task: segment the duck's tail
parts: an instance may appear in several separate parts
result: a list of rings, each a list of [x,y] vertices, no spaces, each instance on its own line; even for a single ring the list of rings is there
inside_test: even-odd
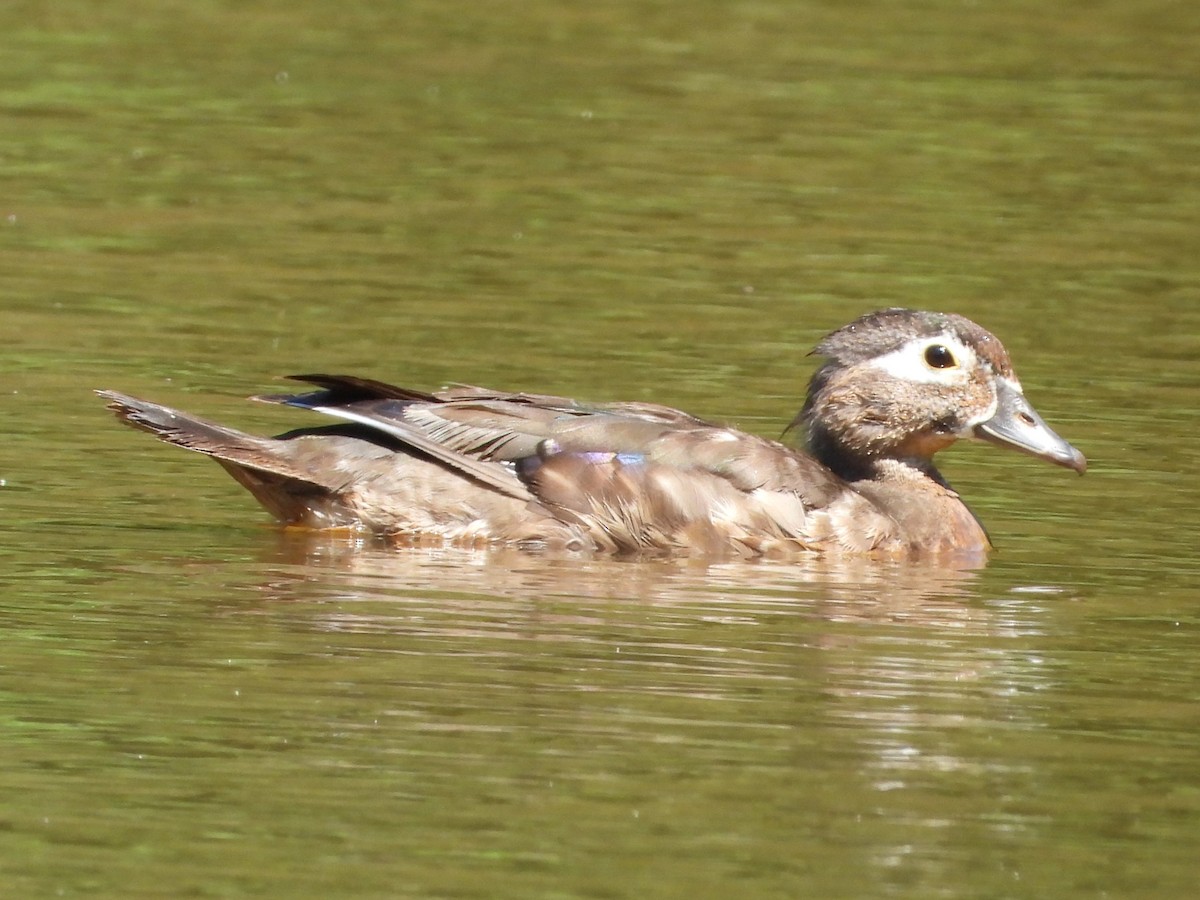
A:
[[[108,402],[108,407],[124,423],[155,435],[164,441],[227,461],[254,467],[262,467],[276,474],[300,477],[288,464],[270,451],[269,441],[192,416],[171,408],[113,391],[101,390],[96,393]]]
[[[271,513],[285,523],[319,528],[342,527],[357,522],[357,516],[349,512],[341,502],[342,485],[337,483],[328,467],[306,464],[293,442],[251,435],[195,417],[169,407],[113,391],[101,390],[96,392],[123,423],[152,434],[166,442],[213,457]]]

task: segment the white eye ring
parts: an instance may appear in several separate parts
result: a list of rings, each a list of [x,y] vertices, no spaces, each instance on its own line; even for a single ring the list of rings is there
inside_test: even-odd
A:
[[[972,348],[952,335],[926,335],[912,340],[897,348],[870,361],[869,365],[874,369],[896,379],[916,384],[932,384],[956,386],[966,383],[977,364],[977,357]],[[942,348],[935,353],[933,362],[926,358],[927,353],[935,348]],[[949,355],[948,364],[939,366],[935,363],[944,362],[942,349]]]

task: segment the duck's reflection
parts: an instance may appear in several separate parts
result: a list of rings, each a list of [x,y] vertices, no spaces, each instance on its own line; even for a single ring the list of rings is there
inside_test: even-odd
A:
[[[599,742],[610,760],[672,746],[669,766],[705,766],[718,745],[723,759],[763,773],[775,790],[789,790],[782,767],[830,772],[848,811],[905,823],[903,841],[881,834],[863,845],[864,861],[889,871],[936,845],[956,813],[931,799],[985,777],[991,785],[1022,776],[986,754],[994,735],[1041,728],[1035,697],[1049,677],[1039,655],[1040,595],[1000,592],[979,561],[954,566],[815,557],[797,562],[718,562],[547,557],[515,551],[404,550],[284,533],[264,547],[260,567],[271,575],[259,588],[271,603],[297,603],[294,627],[327,631],[335,654],[400,654],[447,694],[440,706],[406,711],[402,692],[393,700],[411,731],[393,734],[392,741],[484,720],[490,728],[510,729],[528,747],[579,745],[578,754],[554,763],[572,778],[598,764],[589,748]],[[483,707],[477,681],[458,682],[464,669],[477,679],[483,666],[496,687],[487,696],[512,708]],[[539,773],[547,761],[533,748],[515,764]],[[1021,826],[1011,816],[996,818],[1006,830]],[[450,723],[439,710],[456,710]]]
[[[927,562],[818,554],[784,561],[675,558],[617,559],[605,556],[544,555],[511,549],[410,548],[399,550],[379,544],[309,533],[280,531],[276,543],[263,546],[262,562],[277,574],[265,591],[277,600],[312,598],[314,585],[320,584],[344,599],[397,600],[437,597],[449,600],[455,597],[482,602],[547,599],[627,602],[670,607],[702,604],[716,610],[729,603],[745,612],[751,607],[776,604],[801,605],[830,620],[911,618],[932,622],[960,612],[986,562],[983,556],[968,556]]]

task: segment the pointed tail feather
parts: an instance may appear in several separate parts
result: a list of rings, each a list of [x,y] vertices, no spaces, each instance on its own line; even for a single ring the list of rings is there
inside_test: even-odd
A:
[[[211,456],[254,496],[264,508],[282,522],[320,529],[354,527],[361,523],[358,514],[347,506],[343,496],[343,485],[336,483],[336,470],[318,464],[304,465],[294,452],[292,442],[257,437],[191,416],[171,408],[112,391],[97,391],[120,420],[131,426],[151,433],[166,442]]]
[[[151,433],[164,441],[226,461],[286,477],[309,481],[311,473],[303,472],[271,447],[274,442],[206,421],[171,408],[113,391],[102,390],[95,393],[108,401],[108,408],[114,412],[120,420],[131,426]]]

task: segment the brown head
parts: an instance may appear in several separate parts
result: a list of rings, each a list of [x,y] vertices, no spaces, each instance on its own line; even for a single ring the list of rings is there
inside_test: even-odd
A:
[[[804,425],[811,454],[848,481],[871,477],[879,460],[901,460],[932,474],[932,455],[961,438],[977,438],[1016,449],[1082,473],[1087,463],[1082,454],[1052,431],[1026,400],[1005,348],[994,335],[962,316],[902,309],[890,309],[868,314],[828,335],[812,352],[828,358],[812,378],[805,405],[793,425]]]

